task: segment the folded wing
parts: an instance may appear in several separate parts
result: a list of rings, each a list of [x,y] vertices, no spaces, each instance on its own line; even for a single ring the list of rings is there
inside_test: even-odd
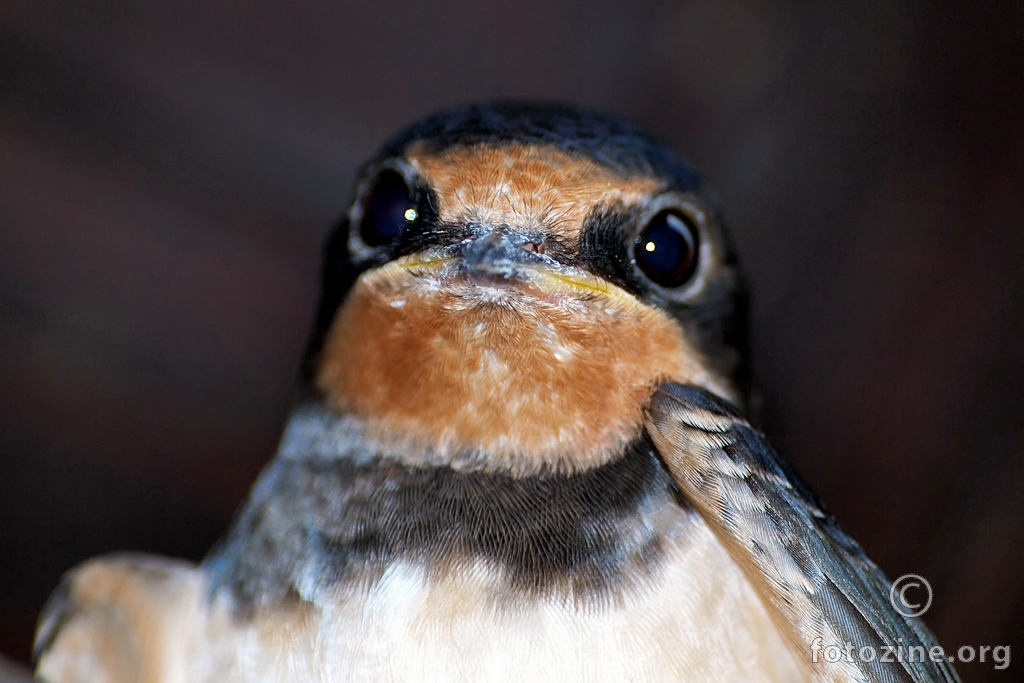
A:
[[[938,643],[921,620],[900,615],[890,602],[890,582],[853,539],[847,536],[761,434],[727,403],[700,388],[669,383],[657,388],[646,410],[646,428],[680,492],[700,513],[757,590],[776,622],[815,681],[877,681],[891,683],[960,680],[945,658],[933,662],[929,651]]]

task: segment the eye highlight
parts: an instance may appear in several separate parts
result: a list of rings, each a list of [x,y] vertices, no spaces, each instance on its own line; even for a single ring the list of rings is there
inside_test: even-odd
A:
[[[395,240],[408,225],[415,223],[420,215],[412,192],[400,174],[392,170],[385,170],[378,175],[367,198],[360,226],[360,236],[365,244],[372,247],[382,246]]]
[[[654,216],[635,239],[633,250],[635,261],[645,275],[658,285],[668,288],[680,287],[691,279],[696,269],[699,242],[696,229],[684,215],[674,210],[664,210]]]

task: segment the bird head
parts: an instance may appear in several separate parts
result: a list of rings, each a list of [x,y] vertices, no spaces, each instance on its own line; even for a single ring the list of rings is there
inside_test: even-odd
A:
[[[353,203],[326,247],[321,305],[306,364],[308,394],[335,411],[358,418],[375,438],[406,443],[438,462],[521,473],[543,470],[583,471],[613,459],[642,431],[642,407],[655,384],[671,381],[702,386],[742,407],[748,398],[745,294],[737,265],[713,203],[696,173],[667,147],[636,124],[592,112],[559,106],[497,104],[453,109],[425,119],[396,136],[357,175]]]

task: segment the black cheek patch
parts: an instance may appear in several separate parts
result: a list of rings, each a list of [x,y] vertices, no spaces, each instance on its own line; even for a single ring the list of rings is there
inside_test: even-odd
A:
[[[468,239],[471,235],[464,225],[432,222],[422,222],[408,229],[391,249],[386,260],[391,261],[401,257],[421,253],[433,248],[453,246]]]
[[[629,229],[636,217],[636,210],[628,210],[620,206],[596,208],[585,221],[580,234],[578,258],[581,266],[593,273],[637,295],[643,295],[643,289],[631,262],[627,240]]]

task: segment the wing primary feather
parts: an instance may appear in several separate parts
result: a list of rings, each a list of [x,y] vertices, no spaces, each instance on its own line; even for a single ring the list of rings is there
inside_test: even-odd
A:
[[[937,641],[920,619],[904,617],[889,603],[890,582],[850,536],[845,534],[810,489],[768,443],[764,435],[750,425],[733,406],[701,388],[669,383],[657,388],[647,408],[645,424],[661,458],[684,498],[703,516],[757,590],[815,681],[881,681],[887,683],[918,683],[926,681],[960,681],[956,673],[945,657],[936,662],[929,655]],[[819,653],[813,662],[812,645],[816,640],[821,647],[836,645],[845,651],[837,662],[829,662]],[[854,656],[848,656],[847,642],[854,646]],[[894,661],[879,661],[885,652]]]

